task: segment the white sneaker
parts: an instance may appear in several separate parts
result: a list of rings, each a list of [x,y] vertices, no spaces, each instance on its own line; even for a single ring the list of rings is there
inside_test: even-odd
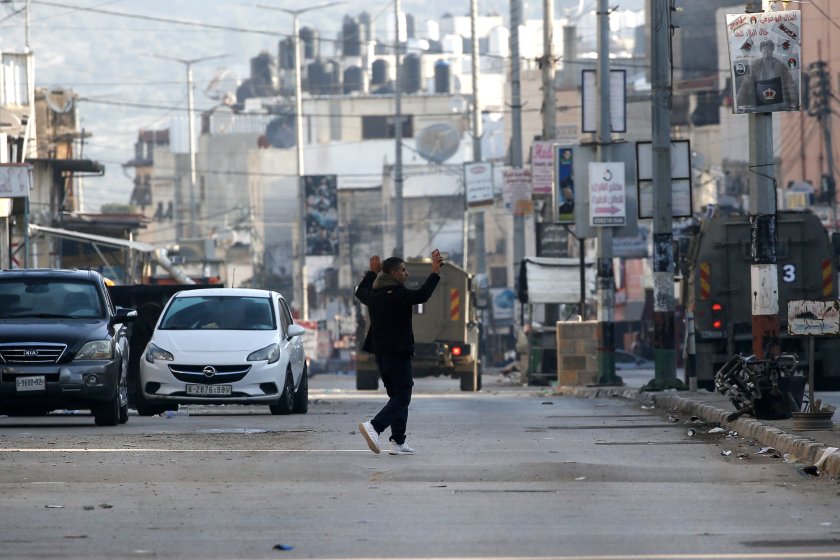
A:
[[[359,423],[359,431],[366,441],[371,451],[377,454],[380,454],[379,435],[369,421],[368,422]]]
[[[392,447],[389,451],[389,454],[394,455],[413,455],[416,451],[405,443],[399,444],[392,442]]]

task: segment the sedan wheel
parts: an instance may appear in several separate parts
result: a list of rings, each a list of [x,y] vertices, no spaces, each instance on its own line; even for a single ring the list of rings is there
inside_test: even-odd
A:
[[[95,406],[93,412],[96,426],[114,426],[118,425],[120,418],[120,407],[119,386],[117,386],[111,398],[107,401]]]
[[[294,405],[294,387],[291,372],[287,370],[283,389],[277,403],[269,406],[271,413],[275,415],[287,415],[292,412]]]
[[[299,414],[303,414],[307,412],[308,408],[308,374],[307,367],[305,366],[301,376],[301,381],[297,390],[294,394],[294,402],[292,412]]]

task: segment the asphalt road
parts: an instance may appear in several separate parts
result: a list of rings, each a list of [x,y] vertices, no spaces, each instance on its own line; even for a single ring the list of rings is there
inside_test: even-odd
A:
[[[564,559],[721,558],[840,558],[840,486],[837,481],[808,476],[798,466],[759,452],[759,446],[738,437],[707,433],[712,428],[618,399],[575,399],[507,384],[499,377],[488,377],[479,394],[462,393],[451,379],[418,379],[409,422],[409,443],[418,450],[415,456],[374,455],[357,432],[357,423],[372,416],[385,401],[384,392],[356,392],[351,376],[319,375],[312,378],[308,415],[270,416],[266,408],[190,406],[174,417],[131,417],[128,424],[112,428],[95,427],[90,416],[67,414],[36,418],[0,418],[0,558],[560,558]]]

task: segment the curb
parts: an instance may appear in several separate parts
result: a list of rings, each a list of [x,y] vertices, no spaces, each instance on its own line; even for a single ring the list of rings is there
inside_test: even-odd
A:
[[[720,409],[715,406],[698,402],[681,396],[676,392],[641,392],[637,389],[626,389],[618,387],[588,387],[558,386],[554,394],[584,398],[622,398],[697,417],[709,423],[715,423],[728,430],[735,431],[740,435],[758,441],[764,446],[772,447],[783,454],[787,453],[802,463],[810,465],[819,464],[819,472],[833,478],[840,478],[840,452],[835,448],[807,437],[790,433],[752,418],[739,418],[733,422],[727,422],[726,417],[733,411]]]

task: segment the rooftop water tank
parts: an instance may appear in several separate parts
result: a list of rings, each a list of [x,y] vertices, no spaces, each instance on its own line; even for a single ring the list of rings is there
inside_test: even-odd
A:
[[[307,27],[302,27],[300,30],[299,35],[301,43],[301,55],[304,59],[309,60],[317,59],[319,56],[319,36],[318,31]]]
[[[274,57],[268,51],[264,51],[250,60],[250,79],[253,89],[257,96],[270,96],[275,94],[279,86],[279,75],[277,69],[277,63]]]
[[[382,85],[388,82],[389,64],[387,60],[381,59],[377,59],[372,64],[371,85]]]
[[[350,66],[344,70],[343,77],[343,93],[347,94],[355,92],[362,91],[363,87],[363,75],[362,68],[358,66]]]
[[[361,35],[359,24],[351,18],[345,17],[342,26],[342,53],[344,57],[353,56],[360,56],[361,52],[361,43],[366,39]]]
[[[324,63],[319,60],[315,60],[307,66],[307,91],[313,95],[323,94],[327,88],[328,80],[327,71]]]
[[[402,90],[407,93],[417,93],[421,88],[422,80],[421,57],[412,53],[405,56],[403,60],[402,70],[403,78]]]
[[[450,93],[450,80],[451,72],[450,65],[447,61],[439,60],[434,64],[434,79],[435,93]]]

